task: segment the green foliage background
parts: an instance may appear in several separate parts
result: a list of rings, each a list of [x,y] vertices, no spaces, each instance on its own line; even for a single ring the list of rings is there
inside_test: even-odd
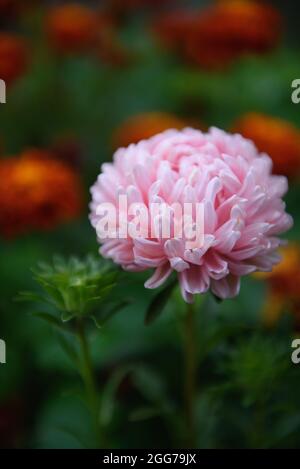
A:
[[[31,314],[40,307],[13,301],[20,290],[37,289],[29,270],[41,260],[50,261],[55,254],[84,256],[88,253],[96,254],[98,249],[94,233],[87,219],[88,189],[99,171],[101,162],[112,160],[112,132],[128,117],[136,113],[155,110],[172,112],[183,117],[198,118],[208,124],[227,129],[241,113],[256,110],[287,119],[300,127],[300,107],[291,103],[291,81],[299,76],[299,51],[293,42],[284,42],[278,50],[266,57],[252,57],[241,60],[224,73],[210,73],[190,68],[171,55],[160,49],[147,31],[148,12],[140,11],[128,16],[119,33],[123,43],[136,58],[129,67],[114,67],[83,57],[59,59],[48,50],[41,26],[42,12],[38,11],[17,27],[30,38],[32,46],[32,65],[25,77],[9,90],[7,104],[0,109],[0,131],[6,155],[16,154],[27,147],[49,147],[57,136],[69,132],[75,135],[83,149],[82,176],[86,191],[86,209],[81,219],[47,233],[33,233],[12,241],[1,240],[0,295],[0,335],[7,343],[7,365],[0,365],[0,446],[45,448],[94,447],[89,414],[82,397],[81,383],[72,364],[57,339],[57,332],[47,323]],[[300,447],[300,367],[291,363],[292,318],[287,314],[272,331],[263,327],[260,313],[265,297],[265,285],[251,278],[243,279],[241,294],[237,299],[219,303],[209,296],[200,300],[197,317],[197,394],[195,408],[198,448],[265,447]],[[182,443],[182,377],[184,373],[182,328],[183,306],[176,291],[162,315],[152,325],[144,326],[145,312],[155,292],[144,290],[143,283],[148,274],[132,274],[120,285],[118,295],[134,299],[99,330],[91,325],[92,356],[103,401],[101,420],[109,447],[179,447]],[[288,238],[300,240],[299,184],[293,183],[287,198],[288,210],[294,217],[295,225]]]

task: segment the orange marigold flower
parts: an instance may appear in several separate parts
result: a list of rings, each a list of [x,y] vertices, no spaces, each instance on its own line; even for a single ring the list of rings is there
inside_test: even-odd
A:
[[[178,12],[167,18],[159,20],[158,32],[164,41],[172,45],[175,35],[175,47],[179,46],[183,54],[190,62],[208,69],[218,70],[230,65],[234,60],[248,53],[262,53],[271,50],[278,42],[281,32],[281,16],[275,8],[265,3],[247,0],[228,0],[192,13]]]
[[[47,31],[50,42],[58,51],[65,53],[75,53],[84,51],[88,49],[93,45],[96,38],[99,24],[96,13],[91,9],[79,4],[73,3],[59,6],[53,8],[49,11],[46,23]]]
[[[162,14],[161,13],[154,23],[154,31],[165,45],[183,53],[185,49],[186,45],[186,41],[187,35],[191,29],[195,24],[195,17],[199,15],[199,11],[177,10],[173,10],[173,11]]]
[[[253,274],[258,279],[265,280],[268,286],[267,297],[263,310],[263,319],[267,325],[273,325],[280,317],[284,312],[291,312],[294,316],[296,331],[300,330],[300,292],[299,288],[300,280],[300,246],[295,243],[291,243],[281,249],[282,261],[270,272]]]
[[[112,19],[109,14],[103,11],[96,11],[78,4],[69,4],[50,9],[47,21],[47,30],[50,43],[56,50],[62,53],[80,53],[88,51],[92,53],[101,60],[106,63],[113,65],[122,65],[128,62],[128,54],[115,32],[115,26]]]
[[[226,2],[220,3],[204,11],[200,16],[188,38],[187,45],[187,54],[193,62],[202,66],[213,69],[221,69],[229,65],[236,59],[248,53],[263,53],[269,51],[277,45],[281,32],[281,17],[278,11],[273,7],[262,2],[250,1],[246,1],[229,0]]]
[[[136,143],[141,140],[149,138],[154,135],[170,128],[178,129],[179,130],[187,126],[186,122],[177,117],[172,114],[161,112],[149,112],[135,115],[126,120],[116,131],[113,137],[113,141],[114,147],[126,147],[132,143]]]
[[[299,173],[300,167],[300,130],[290,123],[282,119],[258,113],[248,113],[243,116],[237,121],[233,127],[234,131],[238,132],[245,137],[253,140],[260,151],[269,154],[273,161],[274,167],[273,172],[277,174],[284,174],[291,177],[295,177]]]
[[[57,160],[53,159],[50,153],[38,150],[28,150],[19,157],[0,159],[0,231],[4,236],[9,237],[34,229],[51,229],[61,222],[68,221],[79,215],[82,204],[82,195],[81,186],[77,174],[67,165]]]
[[[23,75],[28,63],[28,50],[24,39],[12,34],[4,33],[0,33],[0,78],[4,80],[8,84],[12,83],[21,76]]]

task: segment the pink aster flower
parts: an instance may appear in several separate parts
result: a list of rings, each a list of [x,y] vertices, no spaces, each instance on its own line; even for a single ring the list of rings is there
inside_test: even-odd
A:
[[[292,227],[292,219],[286,212],[282,196],[286,193],[288,185],[285,177],[272,175],[272,162],[268,155],[259,153],[253,143],[239,135],[231,135],[213,127],[208,133],[188,128],[182,131],[168,130],[151,138],[118,150],[115,154],[113,163],[102,164],[102,171],[92,189],[91,216],[91,223],[96,228],[100,218],[97,210],[100,204],[109,203],[118,208],[120,194],[127,195],[129,203],[142,203],[149,208],[149,216],[151,220],[150,204],[159,202],[170,206],[174,203],[202,203],[204,208],[203,243],[193,249],[187,249],[185,239],[171,236],[167,238],[153,234],[135,239],[131,237],[98,239],[102,245],[100,251],[103,256],[109,258],[127,270],[138,271],[154,268],[154,273],[144,285],[148,288],[160,287],[174,270],[177,274],[183,297],[188,302],[193,302],[193,295],[211,290],[216,296],[222,299],[234,297],[239,293],[240,278],[255,271],[269,271],[281,260],[276,249],[283,243],[277,236]]]

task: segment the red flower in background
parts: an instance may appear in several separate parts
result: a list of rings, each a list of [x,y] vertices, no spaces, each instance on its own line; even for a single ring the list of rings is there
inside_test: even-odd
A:
[[[202,10],[192,11],[175,12],[161,16],[156,23],[155,28],[158,35],[166,45],[172,47],[177,50],[190,62],[208,69],[216,70],[224,68],[243,55],[251,53],[264,53],[275,47],[279,40],[282,27],[282,20],[280,14],[273,6],[260,2],[245,0],[228,0],[206,8]]]
[[[15,35],[6,33],[0,33],[0,78],[4,80],[8,84],[12,83],[24,74],[28,64],[28,57],[29,59],[28,49],[26,43],[24,39]]]
[[[187,43],[187,54],[195,63],[208,68],[217,69],[221,69],[231,63],[240,56],[250,53],[263,53],[269,51],[277,45],[280,36],[281,28],[281,18],[278,12],[273,7],[262,2],[233,0],[220,3],[213,7],[207,9],[199,18],[198,23],[196,22]]]
[[[273,172],[277,174],[284,174],[290,177],[296,177],[300,171],[300,130],[288,121],[263,114],[253,112],[244,115],[233,125],[233,130],[254,141],[260,151],[269,154],[273,161]]]
[[[52,8],[48,13],[46,20],[46,25],[47,33],[51,46],[59,52],[65,54],[74,54],[86,52],[90,52],[97,58],[106,63],[113,65],[121,65],[127,62],[128,59],[127,52],[117,37],[113,22],[109,15],[101,11],[97,11],[79,4],[72,3]]]
[[[289,245],[281,249],[282,261],[274,268],[272,272],[262,273],[255,274],[256,279],[266,280],[268,288],[267,295],[263,310],[263,318],[265,323],[270,326],[274,325],[282,315],[287,312],[291,312],[294,318],[296,331],[300,331],[300,293],[299,289],[300,277],[300,246],[296,243],[289,243]]]
[[[47,31],[50,43],[59,51],[66,53],[81,52],[90,48],[95,42],[99,25],[96,13],[91,9],[79,4],[67,4],[55,7],[50,10],[47,17],[46,24]]]
[[[142,140],[147,139],[158,133],[171,128],[179,130],[187,126],[187,123],[173,114],[161,112],[149,112],[135,115],[127,119],[115,132],[113,138],[113,144],[115,148],[122,147],[126,147],[132,143],[136,143]]]
[[[195,16],[199,17],[199,10],[195,11],[183,10],[174,10],[167,13],[162,14],[156,18],[154,25],[154,30],[157,35],[165,45],[178,51],[184,52],[186,45],[186,39],[192,27],[194,27],[195,20]]]
[[[28,150],[19,157],[0,159],[0,232],[5,236],[10,237],[34,229],[52,229],[58,224],[73,219],[79,215],[82,207],[82,190],[77,173],[66,164],[52,158],[50,153],[37,150]]]

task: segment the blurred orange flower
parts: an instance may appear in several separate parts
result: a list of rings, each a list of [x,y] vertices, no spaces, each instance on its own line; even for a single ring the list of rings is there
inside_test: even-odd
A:
[[[260,2],[248,0],[227,0],[194,12],[177,12],[160,17],[155,29],[166,44],[179,48],[182,54],[192,63],[208,69],[217,70],[222,69],[231,64],[236,59],[248,53],[265,53],[276,46],[280,37],[282,26],[282,20],[280,14],[273,6]]]
[[[54,7],[49,11],[46,22],[46,26],[50,43],[59,51],[65,53],[75,53],[84,51],[90,48],[94,43],[97,36],[98,25],[98,19],[96,13],[91,9],[80,4],[72,3]]]
[[[291,243],[281,249],[282,261],[274,268],[272,272],[264,273],[257,273],[253,275],[258,279],[265,280],[268,286],[267,298],[263,310],[263,318],[265,323],[270,326],[274,325],[284,312],[292,312],[295,322],[295,329],[300,332],[300,292],[299,288],[300,280],[300,245],[296,243]]]
[[[30,150],[23,153],[18,157],[0,159],[0,231],[3,236],[10,237],[34,229],[51,229],[61,222],[67,221],[76,217],[80,214],[82,203],[82,191],[78,176],[69,166],[57,160],[53,159],[50,153],[38,150]]]
[[[170,128],[181,129],[187,126],[187,123],[176,116],[172,114],[161,112],[149,112],[147,113],[137,114],[127,119],[115,132],[113,138],[113,144],[115,148],[122,147],[126,147],[132,143],[136,143],[141,140],[146,139],[154,135]]]
[[[245,137],[253,140],[260,151],[269,154],[273,161],[274,167],[273,172],[277,174],[283,174],[292,177],[298,176],[300,169],[300,130],[290,123],[285,120],[254,112],[243,115],[233,126],[233,130],[241,134]]]
[[[179,10],[175,9],[175,10],[165,13],[159,15],[154,22],[154,30],[157,35],[165,45],[183,53],[185,52],[187,36],[195,25],[195,21],[199,16],[199,11]]]
[[[28,51],[27,46],[23,38],[17,36],[12,34],[4,33],[0,33],[0,78],[4,80],[7,84],[11,84],[17,79],[24,74],[28,63]]]
[[[65,54],[70,53],[92,52],[96,58],[112,65],[121,65],[127,62],[127,52],[118,39],[115,33],[113,22],[109,15],[101,11],[97,11],[79,4],[73,3],[52,8],[49,12],[46,22],[47,31],[50,44],[58,51]]]

